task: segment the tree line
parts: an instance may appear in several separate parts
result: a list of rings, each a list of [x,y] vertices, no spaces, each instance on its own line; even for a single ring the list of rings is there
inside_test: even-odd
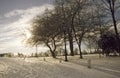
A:
[[[53,58],[56,58],[56,50],[62,46],[64,45],[64,49],[65,61],[69,61],[67,59],[67,55],[68,55],[66,46],[69,45],[70,51],[70,55],[73,56],[74,56],[74,45],[75,43],[78,47],[79,52],[81,60],[83,58],[81,48],[82,42],[88,44],[89,48],[93,48],[98,50],[102,49],[104,51],[105,46],[103,45],[106,44],[107,46],[110,41],[106,43],[104,42],[105,43],[101,42],[107,39],[103,38],[103,35],[108,35],[108,31],[110,31],[111,34],[114,34],[115,35],[116,43],[117,50],[116,50],[119,54],[120,44],[117,42],[120,42],[118,29],[117,27],[119,19],[120,18],[116,18],[117,13],[119,13],[119,11],[120,1],[118,0],[55,0],[53,3],[54,7],[55,8],[51,10],[47,9],[45,10],[44,14],[40,15],[38,15],[33,19],[30,31],[32,35],[27,41],[27,45],[28,44],[35,46],[38,45],[43,44],[48,47]],[[110,30],[113,26],[114,29]]]

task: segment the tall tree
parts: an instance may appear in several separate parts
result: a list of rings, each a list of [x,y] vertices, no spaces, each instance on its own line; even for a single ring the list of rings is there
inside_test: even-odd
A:
[[[92,10],[91,8],[90,1],[83,1],[79,0],[78,2],[77,0],[77,8],[79,8],[77,11],[75,16],[73,20],[73,25],[75,25],[73,28],[74,33],[76,42],[77,42],[78,48],[79,48],[80,56],[81,60],[83,58],[81,48],[82,50],[81,45],[81,44],[85,34],[88,32],[93,30],[94,28],[94,19],[95,21],[94,17],[95,19],[95,14],[93,14],[93,10],[95,9]]]
[[[61,27],[63,31],[64,39],[64,49],[65,61],[68,61],[67,56],[68,55],[66,46],[67,38],[67,28],[68,30],[67,23],[67,19],[66,10],[65,6],[67,1],[65,0],[59,0],[61,1],[56,0],[57,2],[57,4],[60,9],[61,21],[62,19],[61,24],[62,24]]]
[[[31,30],[32,36],[28,41],[29,44],[33,44],[34,45],[42,43],[44,43],[49,49],[53,58],[56,58],[56,52],[55,54],[56,50],[56,46],[57,47],[56,43],[57,41],[57,37],[60,32],[60,31],[58,24],[59,26],[58,21],[57,17],[58,19],[57,15],[51,12],[48,11],[44,14],[46,15],[41,16],[37,16],[36,19],[33,19],[33,22]]]
[[[114,28],[116,36],[118,42],[117,42],[118,44],[117,49],[118,47],[118,51],[120,51],[120,45],[119,38],[119,34],[117,26],[117,21],[118,21],[116,17],[117,17],[117,13],[120,7],[120,0],[102,0],[102,2],[106,5],[104,5],[107,10],[108,11],[109,11],[112,18]]]
[[[70,5],[72,4],[73,0],[69,1],[71,0],[56,0],[56,7],[55,5],[56,9],[58,9],[59,9],[60,13],[61,14],[63,26],[61,26],[65,28],[68,40],[70,49],[70,52],[71,56],[74,56],[73,47],[74,49],[73,44],[73,40],[72,29],[70,24],[71,14],[71,6]],[[61,8],[62,9],[60,9],[58,8]]]

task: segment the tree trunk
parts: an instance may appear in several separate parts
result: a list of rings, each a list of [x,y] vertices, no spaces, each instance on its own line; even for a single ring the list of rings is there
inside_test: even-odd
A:
[[[66,42],[66,33],[64,29],[64,45],[65,49],[64,53],[65,57],[65,61],[68,61],[67,57],[67,53]]]
[[[70,30],[68,36],[69,34],[69,41],[70,53],[71,56],[74,56],[73,45],[73,39],[71,31]]]
[[[80,59],[83,59],[81,48],[81,45],[79,45],[79,49],[80,55]]]
[[[38,47],[36,43],[36,57],[38,57]]]
[[[55,55],[56,47],[55,40],[53,39],[54,48],[52,50],[52,48],[48,43],[47,41],[46,44],[46,45],[49,49],[53,58],[56,58],[56,53]]]
[[[91,41],[89,37],[89,47],[90,55],[92,52]]]
[[[81,45],[82,39],[85,33],[83,30],[82,34],[78,37],[80,38],[78,39],[76,34],[75,33],[75,29],[74,31],[75,39],[77,43],[79,50],[80,55],[80,59],[83,59],[81,48]]]
[[[117,27],[115,15],[115,1],[113,0],[109,0],[109,3],[108,1],[110,9],[113,22],[114,26],[114,31],[115,29],[116,36],[118,36],[118,32]]]
[[[82,39],[79,39],[79,44],[78,44],[80,55],[80,59],[83,59],[81,48],[81,43]]]
[[[55,58],[56,58],[56,56],[55,52],[51,51],[52,57]]]

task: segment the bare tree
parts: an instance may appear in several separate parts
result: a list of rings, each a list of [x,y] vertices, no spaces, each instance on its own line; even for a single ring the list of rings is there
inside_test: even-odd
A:
[[[108,10],[111,16],[114,28],[114,29],[118,43],[118,47],[117,45],[118,49],[119,52],[120,50],[120,45],[119,38],[119,34],[117,26],[117,23],[118,19],[116,18],[117,16],[118,9],[120,12],[119,8],[120,10],[120,0],[102,0],[102,1],[104,4],[104,6],[107,10],[107,12]]]
[[[53,58],[56,58],[56,53],[55,55],[57,44],[56,46],[57,38],[58,34],[60,33],[59,26],[58,27],[59,23],[58,25],[57,15],[53,13],[49,12],[46,12],[48,13],[44,13],[46,14],[42,16],[37,16],[36,19],[33,20],[33,22],[31,30],[32,36],[28,41],[28,43],[34,45],[42,43],[44,43],[49,49]]]

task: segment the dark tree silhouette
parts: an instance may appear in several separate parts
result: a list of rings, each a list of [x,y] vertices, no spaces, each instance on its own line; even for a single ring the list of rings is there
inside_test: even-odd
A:
[[[120,7],[120,0],[102,0],[102,1],[105,5],[105,7],[110,14],[112,19],[113,24],[116,37],[116,38],[118,41],[119,43],[119,34],[117,26],[117,21],[118,21],[116,17],[117,15],[116,14],[118,11]],[[120,44],[118,43],[116,44],[119,46],[116,46],[120,52]]]
[[[119,49],[117,47],[118,45],[116,44],[120,43],[120,39],[119,42],[116,38],[116,35],[114,34],[107,35],[109,34],[105,35],[107,34],[103,35],[102,35],[100,40],[98,42],[99,47],[102,49],[104,55],[105,52],[106,56],[110,56],[108,55],[112,52],[113,53],[118,52],[119,54]]]

